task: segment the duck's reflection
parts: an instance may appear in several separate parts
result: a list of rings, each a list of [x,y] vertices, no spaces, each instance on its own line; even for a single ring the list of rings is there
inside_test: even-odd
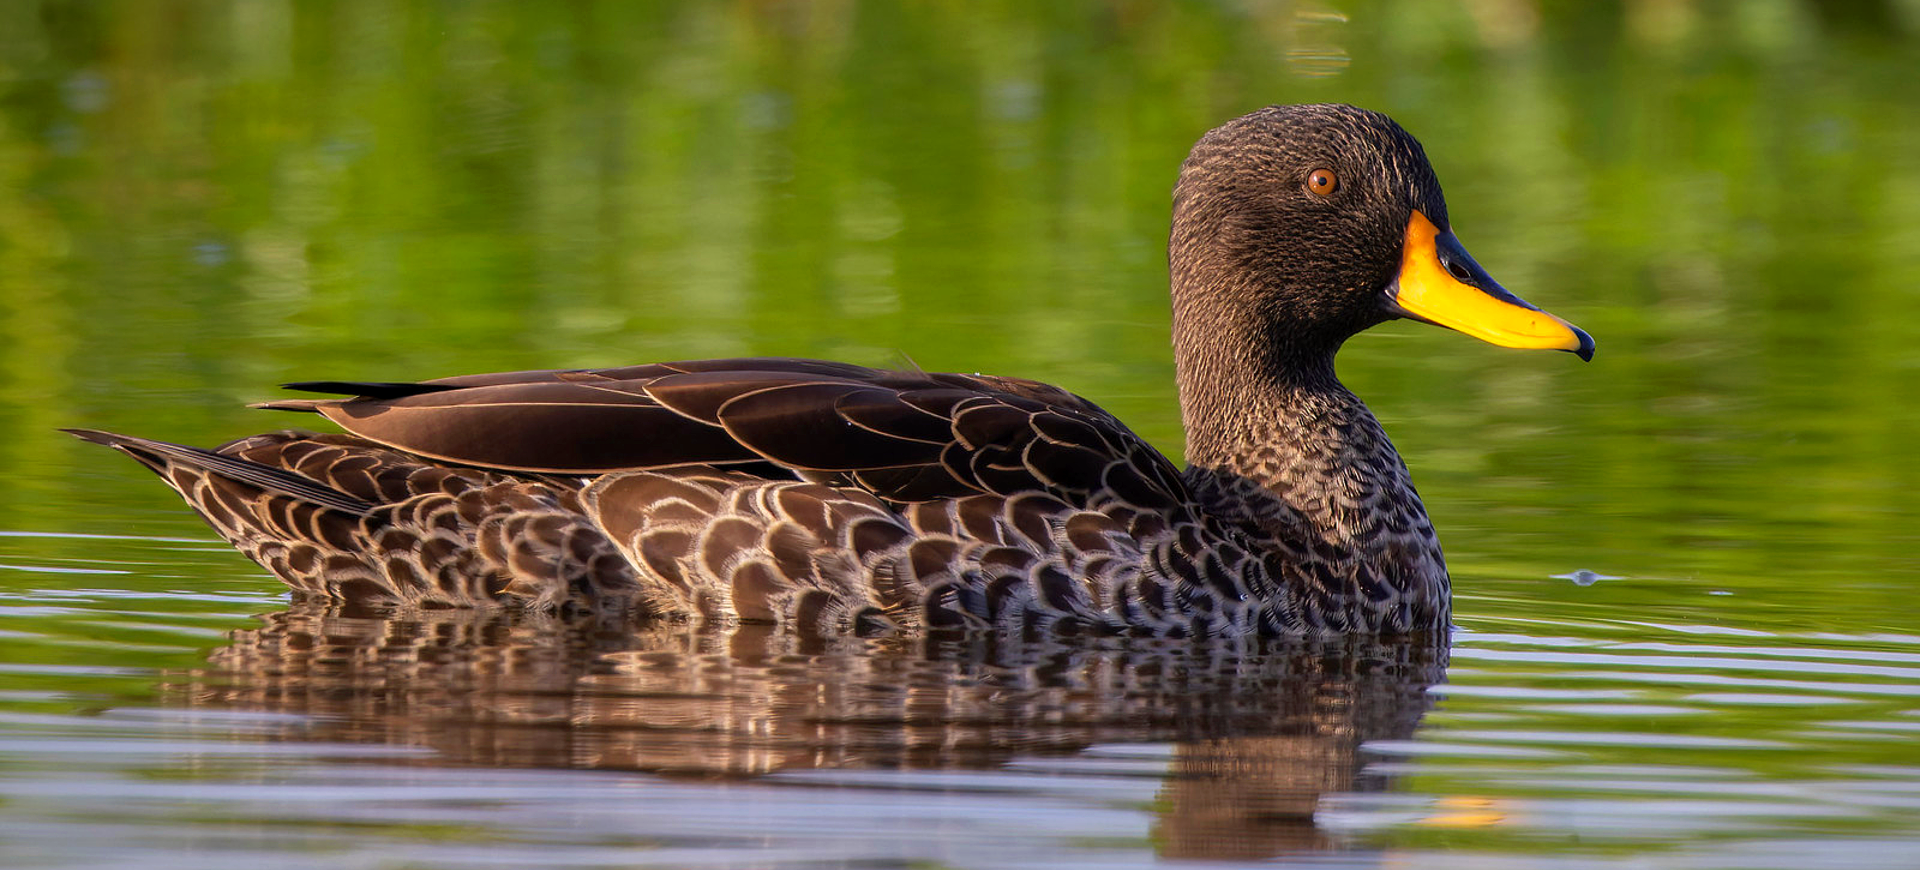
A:
[[[1327,847],[1311,818],[1322,793],[1378,790],[1386,783],[1365,773],[1355,750],[1366,740],[1407,738],[1431,704],[1427,690],[1445,671],[1445,644],[1358,640],[1212,647],[1186,642],[1025,642],[986,638],[802,638],[751,626],[716,632],[672,624],[637,630],[518,615],[443,612],[379,618],[305,605],[265,617],[265,627],[238,632],[178,689],[192,704],[313,716],[320,738],[430,747],[448,762],[492,766],[628,769],[687,775],[740,775],[809,768],[991,767],[1017,755],[1062,754],[1105,743],[1172,743],[1172,765],[1160,794],[1157,842],[1168,856],[1244,857]]]

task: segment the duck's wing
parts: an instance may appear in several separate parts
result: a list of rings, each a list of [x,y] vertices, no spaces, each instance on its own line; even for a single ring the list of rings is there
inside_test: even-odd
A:
[[[1107,495],[1144,510],[1175,510],[1188,502],[1185,486],[1170,462],[1111,415],[1077,395],[1037,382],[992,376],[891,371],[823,361],[777,358],[747,358],[665,363],[610,369],[504,373],[408,383],[308,382],[289,387],[353,394],[349,399],[278,401],[260,407],[318,412],[356,435],[410,453],[450,463],[505,471],[586,475],[698,465],[786,469],[799,478],[861,487],[890,502],[920,502],[978,494],[1045,492],[1077,504]]]

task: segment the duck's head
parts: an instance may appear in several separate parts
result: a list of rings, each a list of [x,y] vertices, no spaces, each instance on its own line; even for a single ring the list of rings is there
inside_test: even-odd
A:
[[[1230,354],[1266,356],[1265,365],[1281,368],[1327,362],[1346,338],[1389,319],[1408,318],[1445,326],[1500,346],[1564,350],[1590,360],[1595,344],[1585,332],[1506,291],[1471,258],[1452,232],[1441,187],[1418,141],[1383,114],[1342,105],[1271,106],[1218,127],[1200,140],[1184,163],[1176,189],[1171,243],[1176,341],[1191,345],[1217,344],[1227,335],[1241,342]]]

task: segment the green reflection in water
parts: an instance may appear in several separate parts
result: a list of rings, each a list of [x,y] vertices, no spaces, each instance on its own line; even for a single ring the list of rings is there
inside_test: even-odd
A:
[[[1915,563],[1912,440],[1920,350],[1920,123],[1899,78],[1915,57],[1913,40],[1791,2],[1614,14],[1510,4],[1509,14],[1406,3],[1348,4],[1339,16],[1201,4],[607,4],[558,10],[504,2],[456,6],[265,3],[16,5],[0,53],[9,84],[0,129],[5,168],[6,442],[15,483],[1,495],[19,527],[94,531],[101,516],[162,510],[149,485],[46,433],[54,425],[98,425],[204,442],[283,423],[237,407],[295,377],[391,378],[747,353],[804,355],[1044,377],[1103,401],[1171,452],[1180,448],[1165,334],[1163,242],[1169,183],[1186,146],[1212,123],[1269,101],[1344,100],[1389,110],[1426,141],[1446,182],[1459,232],[1504,282],[1599,335],[1597,363],[1502,352],[1420,325],[1392,325],[1354,342],[1342,371],[1388,423],[1428,497],[1467,597],[1461,611],[1643,606],[1727,618],[1838,626],[1895,619]],[[1643,579],[1577,590],[1545,579],[1578,567]],[[190,520],[141,516],[141,528],[182,534]]]

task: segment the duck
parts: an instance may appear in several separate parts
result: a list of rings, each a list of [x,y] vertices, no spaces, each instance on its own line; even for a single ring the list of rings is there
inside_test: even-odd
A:
[[[1169,259],[1172,346],[1186,448],[1181,468],[1092,401],[1040,381],[992,375],[891,370],[823,360],[760,357],[470,375],[412,382],[312,381],[283,386],[323,397],[270,400],[254,407],[319,415],[344,432],[273,431],[207,449],[94,430],[64,430],[125,454],[159,475],[222,537],[305,599],[381,608],[510,608],[620,620],[767,623],[805,635],[970,631],[1025,636],[1277,637],[1430,634],[1450,628],[1451,581],[1437,535],[1403,461],[1370,409],[1335,376],[1334,356],[1349,337],[1396,318],[1436,324],[1506,348],[1561,350],[1591,360],[1595,342],[1586,332],[1506,291],[1467,252],[1453,231],[1438,178],[1420,143],[1387,115],[1343,104],[1269,106],[1211,129],[1190,149],[1173,188]]]

